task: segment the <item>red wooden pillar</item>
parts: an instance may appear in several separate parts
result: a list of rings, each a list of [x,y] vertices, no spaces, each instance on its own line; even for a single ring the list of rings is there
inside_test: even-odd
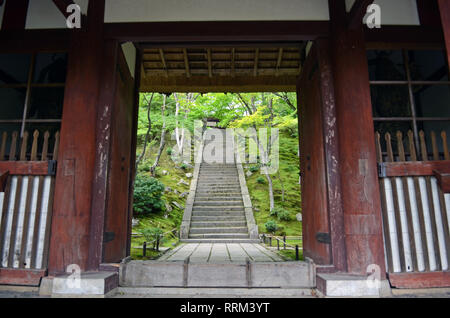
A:
[[[89,251],[95,243],[91,236],[91,220],[92,190],[96,149],[96,131],[98,102],[103,43],[102,31],[105,0],[97,0],[89,2],[87,26],[82,26],[82,30],[73,31],[69,52],[68,73],[66,83],[60,142],[59,160],[55,188],[55,193],[49,259],[49,274],[55,274],[65,272],[68,265],[77,263],[83,271],[93,269],[89,261]]]
[[[385,265],[382,228],[380,196],[379,192],[376,161],[374,128],[373,124],[368,69],[363,28],[362,23],[353,30],[348,29],[344,0],[329,0],[332,32],[331,46],[338,134],[340,161],[339,169],[341,177],[342,201],[344,216],[344,230],[348,272],[354,274],[365,275],[369,265],[374,264],[379,265],[381,273],[385,273]]]
[[[450,67],[450,0],[438,0],[439,8],[440,13],[441,17],[442,26],[445,39],[445,43],[447,52],[448,64]]]

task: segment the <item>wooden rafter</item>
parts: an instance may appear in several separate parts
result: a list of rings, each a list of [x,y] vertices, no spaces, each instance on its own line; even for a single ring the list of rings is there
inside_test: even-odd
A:
[[[259,55],[259,48],[256,48],[255,52],[254,69],[254,76],[257,76],[258,75],[258,71]]]
[[[280,69],[283,57],[283,48],[280,48],[278,52],[278,56],[276,68],[276,74],[278,77],[279,72],[279,68]]]
[[[362,23],[362,21],[367,10],[367,7],[375,1],[373,0],[356,0],[352,7],[350,12],[349,12],[347,20],[348,26],[348,28],[352,30],[358,28]]]
[[[211,79],[213,75],[212,72],[212,63],[211,50],[209,47],[207,50],[208,67],[209,78],[210,77]]]
[[[300,47],[299,50],[300,57],[299,62],[299,74],[301,74],[303,68],[303,64],[306,58],[306,52],[305,50],[308,43],[308,41],[304,41]]]
[[[188,55],[187,53],[187,49],[184,48],[183,51],[185,67],[186,72],[186,76],[189,78],[191,76],[190,71]]]
[[[231,76],[234,77],[235,75],[235,48],[232,48],[231,53]]]
[[[161,57],[161,62],[165,71],[166,75],[167,76],[168,76],[167,65],[165,58],[165,57],[163,49],[159,49],[160,59]]]

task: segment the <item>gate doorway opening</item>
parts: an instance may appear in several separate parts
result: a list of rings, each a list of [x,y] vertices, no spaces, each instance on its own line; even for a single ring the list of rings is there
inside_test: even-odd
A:
[[[140,44],[142,51],[139,120],[136,152],[137,162],[134,189],[135,226],[131,231],[130,255],[137,260],[148,259],[154,256],[153,248],[164,250],[180,239],[182,243],[152,263],[129,262],[122,282],[123,286],[169,286],[175,282],[155,281],[161,266],[180,266],[180,262],[189,262],[193,270],[188,286],[210,287],[212,275],[203,274],[207,281],[195,276],[196,266],[217,263],[229,264],[232,275],[247,275],[251,265],[255,276],[251,282],[246,279],[228,282],[220,280],[212,283],[230,287],[265,287],[258,283],[259,264],[278,263],[284,273],[272,271],[265,273],[273,278],[270,288],[282,284],[308,288],[314,286],[310,263],[294,261],[303,259],[304,212],[302,207],[305,203],[300,192],[299,148],[309,151],[322,144],[307,146],[309,140],[320,141],[311,137],[306,128],[299,132],[298,118],[305,113],[296,100],[301,74],[312,44],[308,42],[292,43],[215,44],[192,46],[177,44]],[[252,138],[244,139],[247,154],[238,163],[235,134],[234,144],[228,142],[227,132],[233,129],[261,129],[270,131],[263,144],[260,131]],[[261,148],[269,156],[270,148],[276,140],[279,154],[277,163],[262,164]],[[156,202],[154,211],[143,203],[150,186],[166,201]],[[307,99],[309,117],[320,104],[307,90],[301,97]],[[206,162],[205,155],[217,156],[218,151],[222,153],[224,160],[231,154],[232,162]],[[195,135],[194,119],[201,122],[200,141]],[[248,152],[252,141],[258,151],[253,159]],[[193,159],[198,155],[197,140],[204,160],[197,162]],[[139,278],[134,277],[131,270],[150,273]],[[279,167],[270,174],[260,173],[272,165]],[[326,264],[332,260],[326,256],[318,261]],[[303,174],[310,183],[309,167]],[[189,152],[188,160],[180,154],[183,150]],[[191,144],[184,139],[188,134],[193,136]],[[299,144],[299,135],[305,136],[305,142]],[[322,162],[317,162],[314,173],[320,169]],[[276,129],[279,133],[278,139],[271,137]],[[316,201],[317,193],[310,194],[311,200]],[[319,112],[312,121],[321,121]],[[318,75],[310,71],[315,80],[319,80]],[[324,208],[314,216],[327,212]],[[316,186],[315,191],[327,191]],[[322,232],[329,233],[329,229],[323,228]],[[318,155],[310,153],[307,158]],[[300,275],[300,280],[291,278]]]

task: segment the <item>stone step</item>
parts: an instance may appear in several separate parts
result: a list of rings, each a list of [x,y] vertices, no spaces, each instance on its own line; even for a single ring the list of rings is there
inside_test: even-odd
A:
[[[217,192],[202,192],[198,193],[197,191],[197,196],[200,197],[207,197],[214,196],[229,197],[238,197],[238,196],[242,197],[240,193],[235,193]]]
[[[244,234],[248,235],[248,228],[246,227],[191,227],[190,230],[189,235],[200,234],[210,234],[214,233],[225,234]]]
[[[208,188],[212,187],[217,188],[236,188],[240,187],[240,186],[239,182],[231,182],[226,180],[220,181],[222,180],[212,180],[210,181],[199,181],[198,184],[198,188],[202,189],[203,188]]]
[[[226,201],[225,200],[221,201],[195,201],[194,203],[194,207],[197,206],[243,206],[243,202],[241,199],[240,201],[234,200],[230,200]]]
[[[241,196],[241,191],[233,191],[235,192],[224,191],[220,192],[219,190],[208,190],[206,189],[201,191],[197,189],[196,194],[198,196],[218,195],[223,196]]]
[[[191,228],[199,228],[220,227],[246,227],[247,225],[245,220],[236,221],[226,220],[222,220],[220,221],[216,220],[213,220],[209,221],[192,221],[191,224]]]
[[[231,215],[225,216],[219,216],[215,215],[217,216],[192,216],[191,222],[192,220],[193,224],[195,222],[219,222],[223,221],[236,222],[242,222],[246,223],[246,219],[244,215],[240,216],[229,216]]]
[[[224,175],[233,174],[238,174],[237,169],[223,169],[217,168],[219,169],[200,169],[200,174],[226,174]]]
[[[215,181],[220,180],[226,181],[227,183],[238,182],[239,180],[238,176],[224,176],[214,175],[208,176],[200,175],[198,179],[200,183],[201,182],[211,182]]]
[[[190,238],[186,239],[183,239],[179,241],[182,243],[259,243],[261,242],[257,239],[243,238],[234,239],[228,238]]]
[[[202,201],[217,201],[215,200],[221,201],[232,200],[239,201],[237,200],[242,200],[242,196],[225,196],[213,195],[203,196],[205,195],[200,196],[196,195],[195,200]]]
[[[234,294],[227,288],[234,287],[245,288],[249,292],[248,288],[290,288],[294,291],[303,288],[315,288],[315,270],[312,264],[305,262],[251,262],[248,266],[245,261],[236,263],[190,263],[186,264],[182,261],[131,261],[120,264],[120,282],[120,287],[181,287],[186,293],[187,287],[212,287],[221,288],[222,293]],[[235,242],[249,242],[249,239],[242,239]],[[216,243],[220,240],[209,240]],[[185,240],[193,243],[195,240]],[[173,293],[181,297],[182,294]]]
[[[244,211],[193,211],[192,214],[192,216],[196,216],[211,217],[218,217],[222,216],[224,217],[228,216],[233,217],[245,217],[245,215]]]
[[[240,238],[249,238],[249,234],[247,233],[204,233],[200,234],[189,234],[189,238],[196,239],[207,238],[205,239],[212,238],[233,239]]]
[[[242,206],[196,206],[198,207],[193,207],[193,212],[234,212],[244,212],[244,207]]]
[[[241,189],[240,186],[208,186],[198,185],[197,190],[197,192],[203,192],[210,191],[217,192],[215,191],[233,192],[237,193],[236,192],[240,193]]]
[[[181,288],[167,287],[163,288],[141,287],[119,287],[114,298],[189,298],[262,298],[314,298],[313,293],[313,289],[309,288],[296,289],[290,288],[255,288],[251,289],[245,288]]]

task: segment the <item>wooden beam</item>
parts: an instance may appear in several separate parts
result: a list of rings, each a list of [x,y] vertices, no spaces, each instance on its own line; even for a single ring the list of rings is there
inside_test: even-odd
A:
[[[450,272],[428,272],[418,273],[420,272],[412,273],[392,273],[388,274],[390,284],[394,287],[399,288],[407,288],[414,289],[440,287],[450,287]]]
[[[48,30],[1,30],[0,35],[0,53],[23,53],[41,51],[67,51],[69,46],[70,32],[72,31],[65,29],[50,29]]]
[[[352,7],[350,12],[348,13],[347,20],[348,27],[350,30],[354,30],[361,26],[363,23],[363,19],[367,11],[367,7],[375,1],[373,0],[356,0]]]
[[[434,0],[433,1],[427,0],[416,0],[417,4],[417,8],[419,16],[420,24],[422,26],[440,28],[441,24],[441,20],[439,12],[438,2]]]
[[[162,64],[163,64],[163,68],[165,69],[166,75],[167,76],[168,76],[167,65],[165,58],[164,52],[163,49],[160,48],[159,51],[160,56]],[[143,73],[144,75],[145,77],[145,68]],[[143,63],[142,64],[143,66]]]
[[[213,77],[212,68],[212,61],[211,52],[211,48],[208,48],[207,51],[208,67],[208,71],[210,79],[211,78]]]
[[[5,192],[6,185],[9,175],[9,171],[2,171],[4,172],[0,172],[0,192]]]
[[[0,161],[0,174],[7,171],[11,175],[31,176],[50,175],[49,171],[54,169],[50,167],[50,163],[47,161]]]
[[[0,268],[0,285],[11,285],[34,286],[40,286],[41,278],[47,275],[47,270],[45,269],[40,270],[30,269],[18,269],[4,268]]]
[[[283,48],[280,48],[278,54],[276,69],[276,76],[280,75],[279,74],[279,69],[280,69],[283,57]]]
[[[2,25],[2,29],[1,27],[2,32],[6,30],[24,30],[26,25],[26,21],[27,15],[28,10],[29,0],[15,0],[13,1],[7,1],[5,5],[3,16]]]
[[[256,48],[255,53],[254,70],[254,76],[256,77],[258,75],[258,71],[259,55],[259,48]]]
[[[444,42],[446,47],[448,64],[449,68],[450,66],[450,1],[448,0],[438,0],[439,9],[441,17],[442,24],[442,28],[444,35]]]
[[[72,0],[52,0],[53,2],[65,18],[69,17],[69,13],[67,11],[68,6],[76,3]]]
[[[231,76],[234,77],[235,75],[235,48],[232,48],[231,51]]]
[[[366,48],[390,48],[392,49],[397,48],[443,48],[444,38],[442,30],[434,28],[418,26],[384,26],[380,29],[373,29],[365,28],[364,33],[365,31]]]
[[[203,93],[214,92],[274,92],[278,91],[295,92],[296,88],[297,75],[288,75],[290,76],[281,75],[277,77],[260,75],[255,77],[250,73],[249,75],[232,77],[228,74],[228,76],[215,76],[211,78],[207,74],[200,76],[193,76],[187,79],[184,75],[166,77],[162,76],[148,76],[144,79],[141,75],[141,82],[140,92],[158,92],[162,93],[183,92],[199,92]]]
[[[187,50],[186,48],[183,48],[183,52],[185,67],[186,76],[188,79],[191,75],[190,72],[189,61],[188,57]]]
[[[261,49],[266,48],[277,48],[281,47],[286,48],[292,48],[298,46],[299,42],[297,41],[283,41],[285,42],[277,41],[264,42],[260,41],[240,41],[212,41],[190,42],[179,41],[167,42],[145,42],[140,44],[143,50],[150,49],[157,49],[161,48],[165,49],[182,48],[192,49],[217,48],[232,48],[257,48]]]
[[[412,161],[410,162],[389,162],[379,163],[379,177],[399,177],[406,176],[404,177],[423,176],[433,176],[435,170],[444,173],[450,173],[450,161]]]
[[[437,170],[433,171],[434,175],[436,178],[438,182],[438,184],[443,193],[450,193],[450,174],[448,171],[447,173],[440,171]]]
[[[247,41],[276,42],[314,40],[319,37],[326,37],[329,33],[329,21],[249,21],[247,22],[147,22],[125,23],[109,23],[105,25],[105,38],[112,38],[122,41],[157,42],[202,42]]]

